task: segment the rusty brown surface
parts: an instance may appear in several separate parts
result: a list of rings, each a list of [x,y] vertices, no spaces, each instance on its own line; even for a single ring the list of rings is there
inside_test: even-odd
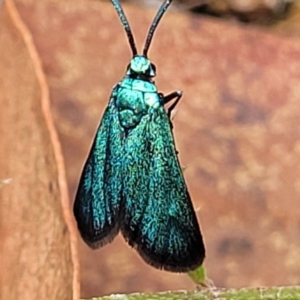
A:
[[[7,1],[1,12],[0,19],[1,28],[0,35],[0,72],[1,76],[0,85],[0,135],[1,139],[0,156],[0,234],[1,238],[0,249],[1,262],[0,275],[0,299],[72,299],[73,265],[72,267],[70,235],[63,214],[63,205],[69,202],[68,192],[62,164],[58,148],[57,140],[52,136],[56,134],[47,104],[49,103],[48,88],[39,64],[39,59],[32,43],[31,36],[18,14],[12,1]],[[2,185],[3,180],[10,183]]]
[[[176,143],[195,207],[200,208],[198,214],[207,247],[207,257],[205,264],[208,275],[217,286],[237,287],[244,286],[300,284],[300,270],[298,262],[300,258],[299,217],[300,172],[298,167],[300,160],[299,128],[300,110],[300,41],[256,28],[235,25],[220,21],[169,12],[165,15],[153,41],[149,56],[156,65],[158,74],[156,82],[159,90],[167,93],[177,89],[184,90],[184,96],[176,112],[174,127]],[[70,194],[74,195],[81,170],[113,85],[121,79],[130,58],[130,52],[123,29],[111,4],[93,1],[61,2],[50,1],[37,4],[23,0],[18,6],[32,33],[43,62],[43,66],[49,82],[54,115],[65,155]],[[82,287],[84,297],[113,293],[175,289],[195,288],[185,274],[178,275],[156,270],[147,265],[125,243],[119,236],[113,243],[98,251],[91,251],[81,241]],[[131,5],[123,5],[140,49],[155,11]]]

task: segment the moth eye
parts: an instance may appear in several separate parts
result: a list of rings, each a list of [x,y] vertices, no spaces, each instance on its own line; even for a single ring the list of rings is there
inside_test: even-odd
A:
[[[153,77],[156,76],[156,69],[155,65],[151,63],[149,69],[148,70],[149,76]]]
[[[152,69],[155,74],[156,72],[156,67],[152,62],[151,65],[151,69]]]

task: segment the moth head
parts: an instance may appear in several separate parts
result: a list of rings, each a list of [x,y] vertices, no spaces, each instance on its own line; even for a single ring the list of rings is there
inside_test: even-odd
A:
[[[156,69],[154,65],[154,64],[151,63],[149,59],[142,55],[137,55],[133,57],[127,69],[127,75],[130,76],[139,76],[154,77],[156,74]]]
[[[156,69],[154,65],[148,60],[147,55],[154,33],[162,17],[167,10],[169,6],[173,0],[164,0],[157,13],[149,29],[142,55],[138,55],[133,35],[129,24],[119,0],[111,0],[116,10],[127,36],[129,44],[131,48],[133,57],[127,69],[127,76],[135,77],[139,77],[145,80],[149,80],[156,75]]]

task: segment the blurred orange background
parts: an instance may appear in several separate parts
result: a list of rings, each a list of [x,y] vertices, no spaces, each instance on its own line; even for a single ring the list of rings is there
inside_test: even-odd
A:
[[[163,18],[155,35],[148,55],[157,68],[157,88],[166,94],[175,90],[183,90],[183,98],[177,107],[173,122],[176,145],[185,176],[201,227],[207,250],[207,256],[204,264],[209,278],[218,286],[228,287],[286,285],[300,284],[300,107],[300,39],[280,25],[277,30],[251,25],[246,26],[235,21],[227,21],[170,9]],[[131,55],[126,36],[111,3],[98,1],[40,1],[18,0],[17,5],[22,17],[33,35],[49,85],[53,112],[65,159],[70,195],[73,200],[81,171],[113,86],[123,77]],[[175,289],[195,289],[195,284],[184,274],[174,274],[157,270],[145,264],[134,250],[130,249],[120,235],[109,245],[97,251],[90,250],[80,239],[82,298],[112,293],[147,292]],[[142,48],[151,22],[157,10],[124,2],[124,9],[134,34],[138,49]]]

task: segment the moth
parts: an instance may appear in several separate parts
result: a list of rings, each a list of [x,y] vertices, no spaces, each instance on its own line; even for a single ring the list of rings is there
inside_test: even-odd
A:
[[[147,55],[154,32],[160,20],[172,1],[168,0],[164,1],[157,13],[149,30],[142,55],[138,54],[129,24],[118,0],[111,0],[125,29],[132,52],[132,58],[127,68],[125,77],[113,88],[109,102],[101,121],[81,176],[74,204],[74,213],[80,233],[84,241],[92,248],[99,248],[112,241],[120,230],[126,240],[141,256],[147,263],[157,268],[175,272],[185,272],[195,269],[202,264],[205,256],[205,249],[200,229],[178,159],[173,136],[170,115],[182,96],[182,91],[176,91],[166,95],[157,91],[153,78],[156,74],[156,68]],[[165,106],[168,102],[173,102],[167,110]]]

